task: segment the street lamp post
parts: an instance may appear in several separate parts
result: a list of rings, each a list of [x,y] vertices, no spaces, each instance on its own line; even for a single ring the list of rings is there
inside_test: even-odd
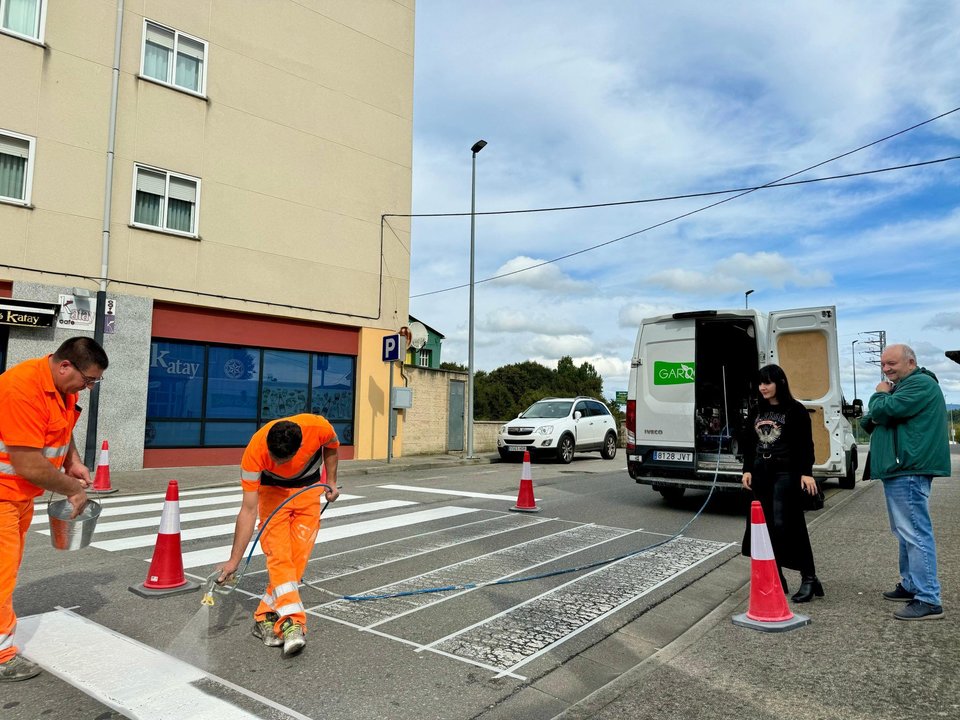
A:
[[[744,292],[745,302],[745,309],[749,308],[748,307],[748,299],[749,295],[753,293],[755,291],[752,289]]]
[[[469,307],[468,332],[468,370],[467,407],[468,411],[466,432],[467,438],[467,459],[474,458],[473,445],[474,425],[474,299],[475,277],[475,207],[476,173],[476,156],[487,145],[487,141],[480,139],[471,147],[472,159],[471,188],[470,237]]]
[[[853,371],[853,379],[854,399],[857,399],[857,392],[856,369],[856,363],[855,346],[859,339],[854,339],[851,344],[852,353]]]

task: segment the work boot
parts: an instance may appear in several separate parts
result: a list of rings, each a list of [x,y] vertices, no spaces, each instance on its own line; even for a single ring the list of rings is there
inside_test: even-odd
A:
[[[303,626],[288,619],[282,626],[283,644],[283,649],[282,654],[284,658],[290,658],[297,654],[304,648],[306,643],[305,639]]]
[[[283,638],[276,633],[274,629],[275,624],[279,617],[276,613],[268,613],[263,621],[255,621],[252,632],[255,637],[260,638],[265,646],[272,647],[278,647],[283,645]]]
[[[13,682],[28,679],[36,676],[42,672],[41,667],[16,654],[13,658],[6,662],[0,664],[0,682]]]

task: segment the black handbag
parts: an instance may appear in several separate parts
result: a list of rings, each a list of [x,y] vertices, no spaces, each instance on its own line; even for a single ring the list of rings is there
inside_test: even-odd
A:
[[[818,487],[817,493],[812,495],[802,490],[803,502],[802,501],[804,511],[817,511],[823,509],[825,505],[825,496],[823,490]]]

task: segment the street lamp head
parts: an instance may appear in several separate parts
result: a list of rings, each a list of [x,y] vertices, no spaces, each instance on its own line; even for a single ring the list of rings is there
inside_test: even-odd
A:
[[[745,291],[745,296],[748,296],[754,292],[753,288],[749,290]]]
[[[471,148],[471,153],[476,154],[480,151],[487,145],[486,141],[481,139],[476,142]]]

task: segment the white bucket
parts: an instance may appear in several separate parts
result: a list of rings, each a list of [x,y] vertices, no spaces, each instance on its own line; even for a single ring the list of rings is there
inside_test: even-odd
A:
[[[89,545],[93,535],[97,520],[101,512],[101,505],[93,500],[89,500],[79,515],[71,519],[74,508],[65,498],[48,503],[47,509],[49,520],[51,542],[54,548],[60,550],[75,550],[83,548]]]

